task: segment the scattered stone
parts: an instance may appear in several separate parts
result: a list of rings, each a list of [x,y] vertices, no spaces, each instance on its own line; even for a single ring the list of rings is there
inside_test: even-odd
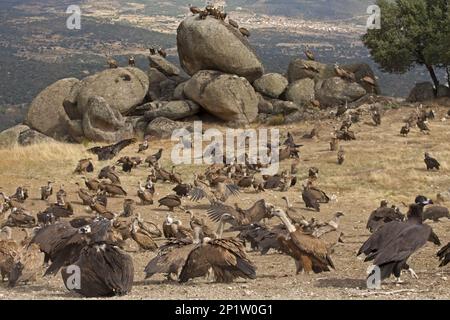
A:
[[[287,79],[283,75],[276,73],[269,73],[264,75],[255,81],[253,85],[256,91],[262,94],[272,98],[278,98],[286,89],[289,83]]]
[[[291,101],[299,105],[303,105],[308,104],[315,99],[315,83],[313,79],[306,78],[304,79],[298,80],[290,84],[286,91],[285,95],[287,100]]]

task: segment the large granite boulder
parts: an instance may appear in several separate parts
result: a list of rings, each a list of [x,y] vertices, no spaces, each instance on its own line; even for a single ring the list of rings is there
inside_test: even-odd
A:
[[[174,121],[163,117],[159,117],[151,121],[147,126],[145,133],[145,135],[159,139],[167,139],[171,138],[174,130],[181,129],[185,129],[192,132],[193,131],[193,127],[191,123]]]
[[[149,84],[149,80],[146,73],[137,68],[129,68],[124,68],[108,69],[96,74],[83,79],[79,89],[76,101],[77,108],[80,114],[84,114],[89,108],[88,102],[92,97],[97,96],[102,97],[109,106],[122,114],[126,114],[134,107],[143,103],[148,91]],[[70,105],[70,101],[66,101],[66,105]]]
[[[46,135],[63,141],[68,135],[64,122],[67,117],[63,104],[64,100],[70,93],[73,87],[79,83],[79,80],[74,78],[68,78],[57,81],[42,91],[32,102],[29,108],[25,123],[34,129]]]
[[[320,103],[322,107],[332,107],[334,106],[352,102],[362,97],[366,94],[366,90],[357,83],[353,82],[349,82],[341,78],[337,77],[334,77],[318,82],[316,86],[316,98]]]
[[[152,120],[159,117],[164,117],[172,120],[176,120],[183,119],[187,117],[192,116],[196,114],[200,111],[200,106],[194,102],[189,100],[177,100],[179,101],[173,100],[175,101],[170,101],[163,105],[162,106],[153,108],[145,112],[144,116],[146,120]]]
[[[197,103],[213,115],[225,121],[231,121],[241,124],[247,124],[252,122],[257,118],[259,100],[255,91],[251,85],[245,78],[219,72],[215,71],[200,71],[191,78],[186,84],[184,88],[184,94],[191,100]]]
[[[434,85],[430,82],[423,82],[421,83],[417,83],[413,89],[411,91],[407,99],[407,102],[421,102],[431,100],[435,98]]]
[[[287,79],[283,75],[276,73],[269,73],[264,75],[258,79],[254,81],[253,85],[256,91],[266,96],[273,98],[278,98],[285,90],[289,83]]]
[[[27,146],[35,144],[50,142],[54,142],[55,140],[37,131],[32,129],[27,129],[29,130],[22,131],[19,135],[17,141],[19,145],[23,146]]]
[[[116,142],[125,139],[132,138],[134,133],[132,125],[126,121],[126,120],[117,109],[112,108],[103,97],[98,96],[94,96],[89,99],[87,106],[87,109],[83,116],[82,126],[84,135],[88,140],[99,142]]]
[[[248,41],[237,29],[222,21],[211,17],[204,19],[200,19],[198,15],[187,17],[179,26],[177,32],[177,44],[181,67],[190,75],[194,75],[201,70],[216,70],[245,77],[251,82],[261,77],[264,73],[264,69],[254,50],[250,45]]]
[[[314,80],[309,78],[298,80],[290,84],[285,94],[286,99],[295,103],[299,105],[309,104],[313,100],[315,99],[315,84]]]

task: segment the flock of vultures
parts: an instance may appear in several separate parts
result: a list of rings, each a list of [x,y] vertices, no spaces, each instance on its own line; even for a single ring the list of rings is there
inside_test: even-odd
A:
[[[324,222],[317,220],[294,217],[289,199],[283,194],[284,206],[279,208],[264,200],[264,193],[270,191],[282,193],[300,186],[300,195],[307,209],[317,212],[333,199],[318,187],[319,170],[314,167],[308,168],[308,180],[301,182],[297,181],[301,145],[299,139],[309,139],[315,135],[314,131],[299,138],[288,132],[278,147],[279,162],[287,162],[290,169],[271,176],[261,174],[264,164],[245,155],[243,161],[228,159],[223,163],[211,165],[201,172],[196,172],[191,181],[184,181],[174,168],[163,168],[161,158],[165,150],[151,151],[148,139],[139,144],[134,138],[111,145],[95,147],[88,150],[106,165],[102,168],[95,168],[92,159],[80,159],[72,175],[84,178],[84,184],[77,184],[77,194],[68,195],[63,186],[54,190],[52,180],[35,192],[39,192],[41,200],[48,204],[44,211],[32,215],[27,209],[28,190],[20,185],[12,196],[1,192],[0,211],[1,234],[0,247],[0,268],[2,279],[10,287],[28,284],[41,275],[43,265],[46,269],[44,277],[60,274],[66,288],[85,297],[103,297],[128,294],[132,289],[134,276],[136,272],[145,272],[147,279],[156,274],[165,274],[169,281],[177,281],[181,284],[200,277],[208,281],[229,283],[239,278],[258,279],[257,266],[249,259],[248,250],[258,251],[263,255],[271,250],[293,258],[297,273],[322,273],[334,269],[333,258],[334,246],[342,240],[339,222],[343,212],[336,212],[332,220]],[[430,206],[433,202],[425,196],[419,195],[409,203],[409,209],[405,216],[396,206],[389,206],[385,199],[368,217],[367,228],[372,234],[362,245],[358,253],[379,268],[381,280],[394,276],[400,282],[401,272],[406,271],[418,277],[408,264],[409,257],[429,241],[440,245],[439,238],[424,221],[428,219],[436,221],[443,217],[450,218],[447,208],[439,206]],[[336,153],[336,163],[345,166],[345,152],[339,141],[357,139],[351,125],[360,120],[360,109],[342,111],[337,120],[343,125],[336,127],[330,142],[330,150]],[[420,108],[413,110],[406,124],[400,130],[400,135],[407,135],[410,130],[429,131],[427,123],[435,117],[433,111]],[[155,252],[156,256],[150,260],[144,270],[135,270],[132,257],[123,249],[126,240],[136,242],[140,249]],[[167,208],[167,215],[162,225],[145,220],[134,211],[137,205],[150,209],[156,205]],[[245,207],[227,204],[245,192],[259,193],[261,199]],[[123,185],[121,178],[140,166],[146,173],[137,186]],[[203,219],[185,207],[196,202],[207,204],[207,219]],[[436,262],[443,266],[450,262],[450,243],[438,250]],[[123,197],[123,212],[113,212],[107,207],[110,197]],[[429,170],[440,170],[440,163],[426,152],[423,167]],[[161,184],[173,184],[173,192],[161,197],[155,192]],[[371,116],[375,125],[381,125],[382,110],[366,110]],[[88,210],[84,213],[76,212],[70,200],[77,197]],[[14,227],[27,234],[21,242],[11,238]],[[176,217],[179,213],[189,215],[191,221],[184,226]],[[125,156],[125,150],[135,149],[141,156]],[[73,276],[78,269],[81,281],[78,287]],[[163,237],[167,240],[160,246],[154,241]],[[267,223],[277,217],[281,223]],[[188,137],[183,141],[189,148]],[[56,202],[49,200],[55,196]]]

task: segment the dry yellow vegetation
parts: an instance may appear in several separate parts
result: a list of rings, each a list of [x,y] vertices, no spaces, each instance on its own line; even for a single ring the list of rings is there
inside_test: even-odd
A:
[[[437,114],[436,119],[430,122],[431,134],[426,136],[414,128],[406,139],[399,134],[403,119],[407,118],[412,108],[386,110],[379,128],[370,124],[370,117],[363,118],[361,122],[352,127],[358,140],[342,143],[346,152],[346,159],[343,165],[337,165],[337,152],[329,151],[329,139],[333,126],[339,123],[334,120],[323,120],[318,140],[306,140],[299,138],[305,133],[310,131],[315,124],[305,123],[279,127],[282,133],[291,132],[302,145],[298,177],[301,181],[307,178],[308,167],[314,166],[320,169],[318,186],[330,195],[336,195],[336,201],[321,206],[322,212],[316,213],[305,209],[300,194],[301,182],[286,193],[271,191],[258,194],[251,191],[243,191],[239,199],[230,199],[229,203],[237,202],[243,207],[250,206],[252,202],[263,197],[268,201],[278,206],[284,206],[281,196],[287,195],[293,203],[297,214],[326,221],[337,211],[343,211],[342,227],[345,242],[337,247],[332,257],[336,266],[336,271],[317,275],[295,275],[295,266],[291,258],[271,252],[265,256],[251,252],[250,256],[258,268],[256,281],[239,281],[228,285],[212,284],[203,279],[198,279],[185,285],[166,282],[163,276],[156,276],[145,282],[143,268],[155,254],[151,252],[139,252],[131,242],[127,249],[132,254],[135,264],[136,282],[131,294],[120,299],[183,299],[187,298],[220,299],[318,299],[387,298],[383,293],[376,294],[365,289],[365,276],[368,265],[354,255],[370,234],[365,228],[369,213],[378,206],[381,199],[387,199],[390,204],[396,204],[405,212],[402,202],[409,203],[419,194],[423,194],[435,200],[437,193],[450,189],[449,163],[450,153],[450,121],[440,120],[446,116],[447,108],[436,108]],[[77,201],[75,181],[81,182],[81,177],[72,173],[79,159],[94,157],[95,173],[102,167],[115,161],[99,163],[94,156],[86,152],[87,146],[58,143],[48,143],[39,145],[0,150],[0,187],[8,194],[12,194],[18,185],[28,186],[31,195],[25,206],[34,214],[46,207],[46,203],[39,200],[39,187],[49,179],[56,181],[56,186],[63,184],[78,213],[86,215],[85,208]],[[410,264],[419,275],[419,280],[404,276],[405,283],[399,287],[387,280],[383,288],[388,291],[401,290],[389,296],[398,299],[431,298],[450,299],[449,267],[439,268],[435,254],[439,248],[429,243],[410,259]],[[40,298],[53,299],[76,298],[65,290],[59,275],[51,278],[39,278],[35,284],[21,286],[7,291],[4,284],[0,284],[0,298]],[[146,178],[148,171],[147,166],[141,166],[129,174],[121,173],[122,182],[130,197],[137,200],[136,194],[138,181]],[[161,225],[168,211],[155,205],[144,207],[139,206],[137,210],[144,219]],[[164,147],[162,166],[170,170],[170,149],[172,141],[151,141],[147,156]],[[444,245],[450,240],[450,221],[444,219],[438,223],[430,223]],[[424,151],[429,152],[441,162],[442,167],[440,172],[427,172],[423,159]],[[184,199],[184,206],[206,219],[207,200],[197,204]],[[190,166],[176,166],[185,181],[192,181],[192,173],[206,167]],[[174,185],[167,183],[158,183],[156,200],[170,193]],[[110,202],[110,209],[121,213],[123,198],[113,198]],[[125,149],[120,155],[137,155],[137,144]],[[178,209],[174,214],[187,225],[189,216]],[[291,161],[282,162],[282,169],[290,167]]]

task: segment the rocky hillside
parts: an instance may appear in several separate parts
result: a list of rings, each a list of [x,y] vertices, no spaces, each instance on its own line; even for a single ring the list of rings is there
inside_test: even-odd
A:
[[[355,61],[348,65],[326,64],[316,61],[313,57],[293,59],[284,74],[267,72],[257,53],[249,42],[250,31],[211,12],[203,18],[198,15],[190,15],[182,21],[177,30],[176,44],[182,70],[166,59],[166,51],[152,52],[148,58],[150,69],[143,71],[131,60],[128,67],[116,67],[121,63],[114,60],[109,61],[110,68],[81,79],[67,78],[57,81],[39,93],[30,105],[24,124],[10,129],[2,133],[4,147],[11,144],[50,138],[62,141],[74,141],[113,142],[132,137],[142,137],[169,138],[175,128],[191,129],[191,121],[207,114],[214,119],[230,126],[245,126],[253,123],[268,124],[282,124],[327,117],[335,113],[336,108],[356,108],[365,104],[369,109],[385,107],[376,102],[397,103],[392,99],[376,97],[381,92],[374,73],[369,65]],[[432,87],[424,84],[414,90],[410,98],[411,102],[429,99],[432,95]],[[440,95],[448,95],[448,91],[443,90]]]

